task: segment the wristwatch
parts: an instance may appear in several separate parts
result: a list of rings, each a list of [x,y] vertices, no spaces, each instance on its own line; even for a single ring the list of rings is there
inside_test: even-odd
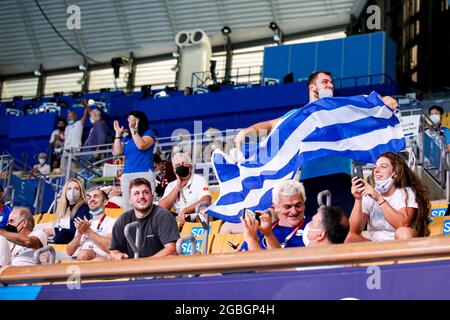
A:
[[[133,134],[138,134],[138,130],[136,127],[133,132]]]

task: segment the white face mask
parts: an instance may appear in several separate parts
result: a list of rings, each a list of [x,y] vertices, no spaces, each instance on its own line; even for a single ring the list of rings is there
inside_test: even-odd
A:
[[[432,114],[434,115],[430,115],[430,119],[432,120],[435,125],[439,125],[441,121],[441,116],[436,114]]]
[[[93,125],[96,121],[90,118],[91,125],[92,123]]]
[[[38,159],[38,160],[41,165],[45,164],[45,159]]]
[[[329,89],[320,89],[319,91],[318,89],[318,94],[319,98],[322,98],[333,97],[333,90]]]
[[[310,242],[315,241],[310,239],[308,235],[310,233],[308,232],[322,231],[322,229],[315,228],[311,228],[310,226],[311,222],[305,226],[302,236],[302,240],[305,245],[305,247],[307,247],[312,243]]]
[[[80,192],[76,189],[71,189],[67,191],[66,196],[70,204],[72,204],[76,202],[80,199]]]
[[[375,181],[375,190],[381,193],[386,193],[394,182],[395,179],[393,178],[394,172],[390,177],[384,180]]]

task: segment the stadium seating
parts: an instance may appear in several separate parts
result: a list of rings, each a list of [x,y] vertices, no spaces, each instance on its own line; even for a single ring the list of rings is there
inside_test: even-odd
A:
[[[195,237],[197,241],[197,252],[202,253],[204,244],[203,240],[204,238],[204,231],[203,227],[201,223],[196,223],[186,222],[183,227],[180,234],[181,237],[185,237],[192,233]],[[208,247],[210,249],[213,239],[214,235],[218,234],[223,221],[217,220],[210,222],[210,228],[208,242]],[[190,250],[186,247],[183,247],[183,254],[189,254]],[[208,248],[208,253],[210,251]]]
[[[224,234],[216,233],[212,241],[212,245],[209,249],[209,253],[213,254],[220,253],[229,253],[238,251],[244,241],[243,234]]]

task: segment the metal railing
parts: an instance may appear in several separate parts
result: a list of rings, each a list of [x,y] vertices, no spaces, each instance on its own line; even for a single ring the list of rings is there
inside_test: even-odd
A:
[[[396,240],[380,242],[370,242],[294,248],[231,253],[224,254],[162,257],[151,258],[151,262],[146,258],[115,261],[110,260],[102,261],[95,261],[83,263],[39,265],[35,266],[7,266],[0,270],[0,285],[62,281],[67,281],[67,268],[74,264],[80,269],[81,281],[107,279],[117,279],[128,277],[164,276],[197,274],[259,271],[308,266],[342,265],[355,266],[365,263],[389,262],[393,263],[413,259],[422,259],[418,263],[428,258],[446,260],[450,259],[450,237],[441,236],[437,237],[416,238],[408,240]]]
[[[209,71],[205,71],[195,72],[192,74],[191,87],[194,88],[200,87],[203,88],[209,87],[207,86],[218,83],[227,83],[235,85],[244,84],[261,84],[261,79],[263,66],[252,66],[236,68],[224,69],[219,69],[214,72]],[[229,79],[224,78],[226,74],[230,74]]]

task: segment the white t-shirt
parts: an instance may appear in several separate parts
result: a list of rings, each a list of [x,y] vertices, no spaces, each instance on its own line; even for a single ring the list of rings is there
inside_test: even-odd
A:
[[[362,202],[362,212],[369,215],[368,230],[371,241],[380,241],[395,240],[395,233],[396,229],[386,220],[377,202],[368,196],[364,196]],[[413,208],[418,208],[415,196],[411,188],[408,187],[404,189],[396,189],[390,197],[384,197],[386,200],[394,209],[399,210],[406,207]]]
[[[50,165],[46,164],[44,164],[41,168],[41,165],[39,164],[37,164],[32,168],[37,169],[38,169],[41,174],[46,175],[50,173],[51,169]]]
[[[82,144],[82,138],[83,126],[80,121],[76,121],[73,125],[68,125],[65,130],[64,137],[65,135],[65,140],[64,149],[75,148],[80,147]]]
[[[182,188],[178,197],[174,205],[176,212],[180,212],[185,208],[200,200],[203,196],[207,195],[211,196],[207,180],[202,176],[195,174],[193,174],[186,185]],[[176,186],[178,180],[174,180],[168,184],[165,190],[164,194],[162,198],[164,198],[169,195]]]
[[[106,236],[111,235],[116,219],[112,218],[106,215],[105,218],[99,227],[100,219],[94,220],[90,220],[91,224],[90,228],[98,234],[102,236]],[[80,249],[92,250],[95,251],[98,256],[102,257],[106,256],[107,253],[102,250],[86,235],[82,235],[80,243],[80,247],[77,250],[74,255],[76,256]]]
[[[33,258],[36,250],[31,248],[24,247],[10,242],[11,254],[11,265],[15,266],[19,266],[34,265]],[[39,239],[43,247],[47,246],[47,235],[41,230],[36,230],[31,232],[28,236],[31,237],[35,237]]]

